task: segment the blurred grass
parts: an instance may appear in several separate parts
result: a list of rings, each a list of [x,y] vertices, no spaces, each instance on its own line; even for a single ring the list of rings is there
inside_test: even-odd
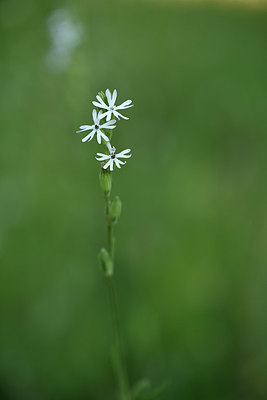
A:
[[[134,156],[123,170],[114,173],[114,195],[119,193],[123,203],[123,216],[117,228],[117,280],[131,382],[147,376],[155,383],[170,379],[171,385],[163,398],[232,400],[241,399],[265,399],[267,395],[266,374],[267,363],[266,282],[266,198],[267,58],[266,47],[267,31],[267,12],[249,9],[117,1],[101,2],[35,2],[1,1],[1,101],[2,141],[1,148],[0,306],[1,314],[0,343],[0,393],[2,399],[113,399],[115,383],[110,364],[111,332],[106,290],[95,256],[105,242],[103,200],[98,184],[98,167],[94,159],[97,143],[82,144],[80,135],[73,134],[80,124],[89,122],[92,101],[97,90],[117,87],[121,101],[131,97],[136,105],[129,113],[131,121],[119,123],[113,143],[120,149],[131,147]],[[75,51],[67,69],[58,73],[48,68],[45,59],[51,45],[45,22],[57,8],[65,8],[83,30],[81,43]]]

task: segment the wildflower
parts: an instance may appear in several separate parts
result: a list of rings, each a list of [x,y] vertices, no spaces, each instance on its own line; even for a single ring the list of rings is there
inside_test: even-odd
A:
[[[97,157],[95,158],[99,161],[107,161],[107,163],[102,167],[105,169],[110,168],[111,171],[113,171],[114,163],[119,168],[121,168],[121,164],[122,165],[126,164],[126,161],[122,161],[118,158],[130,158],[132,154],[127,154],[131,152],[131,150],[129,149],[124,150],[117,154],[114,152],[116,152],[116,148],[111,146],[109,141],[107,145],[109,149],[110,153],[109,155],[101,153],[97,153],[98,159]]]
[[[104,117],[101,110],[98,114],[96,110],[93,110],[92,115],[93,117],[94,125],[84,125],[80,126],[80,130],[76,133],[83,132],[88,130],[92,131],[86,136],[82,139],[82,142],[91,141],[95,135],[96,133],[97,137],[97,141],[100,145],[101,143],[101,138],[108,142],[109,140],[108,136],[100,129],[113,129],[117,126],[112,124],[116,123],[116,120],[110,120],[101,125],[101,120]]]
[[[125,109],[132,107],[133,106],[132,101],[133,100],[127,100],[120,105],[118,106],[114,105],[117,98],[117,91],[116,89],[114,90],[112,96],[109,89],[107,89],[106,92],[106,96],[108,104],[107,106],[99,94],[96,97],[98,101],[99,102],[93,101],[93,104],[97,107],[105,110],[104,115],[103,113],[102,118],[106,117],[106,120],[109,121],[111,120],[111,116],[113,115],[118,119],[122,118],[128,120],[129,118],[123,115],[116,110],[120,110]]]

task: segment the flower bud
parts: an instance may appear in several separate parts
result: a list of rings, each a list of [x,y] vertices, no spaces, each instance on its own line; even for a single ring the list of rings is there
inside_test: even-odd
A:
[[[111,258],[107,250],[103,248],[102,248],[99,254],[99,258],[101,266],[103,271],[106,276],[112,276],[113,274],[113,263]]]
[[[106,96],[104,92],[103,91],[99,91],[101,92],[98,92],[98,97],[99,95],[104,102],[106,101]]]
[[[100,185],[104,193],[109,193],[111,190],[112,185],[112,181],[111,172],[103,169],[102,167],[99,176],[100,181]]]
[[[122,204],[120,199],[117,195],[112,202],[110,212],[111,217],[113,221],[113,222],[117,222],[121,214],[121,212]]]

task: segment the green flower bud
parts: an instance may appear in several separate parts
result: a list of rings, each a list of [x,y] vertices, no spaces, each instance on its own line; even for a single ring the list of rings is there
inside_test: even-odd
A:
[[[99,176],[100,181],[100,185],[104,193],[109,193],[111,190],[112,185],[112,181],[111,172],[103,169],[102,167]]]
[[[120,199],[117,195],[112,202],[110,211],[110,215],[112,219],[113,222],[117,222],[121,214],[121,212],[122,204]]]
[[[103,91],[99,91],[101,92],[98,92],[98,97],[99,95],[104,102],[106,100],[106,96],[104,92]]]
[[[99,254],[99,258],[101,266],[103,271],[106,276],[112,276],[113,274],[113,263],[111,258],[107,250],[103,248],[102,248]]]

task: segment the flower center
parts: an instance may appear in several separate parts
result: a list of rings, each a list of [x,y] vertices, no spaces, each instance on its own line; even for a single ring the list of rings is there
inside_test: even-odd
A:
[[[111,156],[112,159],[115,159],[115,154],[114,152]]]
[[[99,126],[97,125],[95,125],[95,129],[98,130],[99,128]]]

